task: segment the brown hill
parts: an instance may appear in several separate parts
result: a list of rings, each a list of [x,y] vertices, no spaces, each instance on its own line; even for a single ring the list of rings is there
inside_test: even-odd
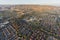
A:
[[[24,10],[25,11],[29,9],[31,9],[35,11],[42,11],[51,10],[55,10],[60,9],[59,7],[54,6],[42,5],[16,5],[10,8],[13,10],[19,11],[23,11]]]

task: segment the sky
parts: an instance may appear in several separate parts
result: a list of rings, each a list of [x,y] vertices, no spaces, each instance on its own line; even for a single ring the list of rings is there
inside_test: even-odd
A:
[[[0,4],[3,5],[9,4],[7,5],[11,4],[10,5],[22,4],[33,4],[44,5],[53,5],[60,6],[60,0],[0,0]]]

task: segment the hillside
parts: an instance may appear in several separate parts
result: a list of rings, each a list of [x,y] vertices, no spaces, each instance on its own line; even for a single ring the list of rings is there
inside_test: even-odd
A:
[[[0,6],[0,21],[1,21],[1,29],[2,31],[1,31],[2,33],[1,34],[4,32],[4,34],[5,36],[7,35],[7,39],[11,39],[14,40],[17,39],[17,40],[49,40],[49,39],[52,39],[52,40],[60,40],[60,7],[56,7],[56,6],[48,6],[48,5],[10,5],[8,6],[8,5],[2,5]],[[15,38],[15,36],[14,37],[13,39],[11,37],[10,35],[16,35],[17,37]],[[5,32],[4,32],[4,29],[6,29]],[[11,31],[11,29],[14,31],[10,32]],[[7,32],[9,35],[6,34]],[[10,26],[8,27],[8,26]],[[3,36],[1,35],[3,37]],[[11,29],[10,28],[11,28]],[[3,29],[3,30],[2,29]],[[5,34],[6,34],[6,35]],[[8,37],[9,36],[9,37]],[[4,38],[5,38],[5,37]],[[2,38],[1,39],[2,39]]]

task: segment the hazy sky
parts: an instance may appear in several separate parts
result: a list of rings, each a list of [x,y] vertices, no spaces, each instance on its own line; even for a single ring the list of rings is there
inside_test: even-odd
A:
[[[43,5],[41,4],[46,5],[56,5],[60,6],[60,0],[0,0],[0,4],[36,4]]]

